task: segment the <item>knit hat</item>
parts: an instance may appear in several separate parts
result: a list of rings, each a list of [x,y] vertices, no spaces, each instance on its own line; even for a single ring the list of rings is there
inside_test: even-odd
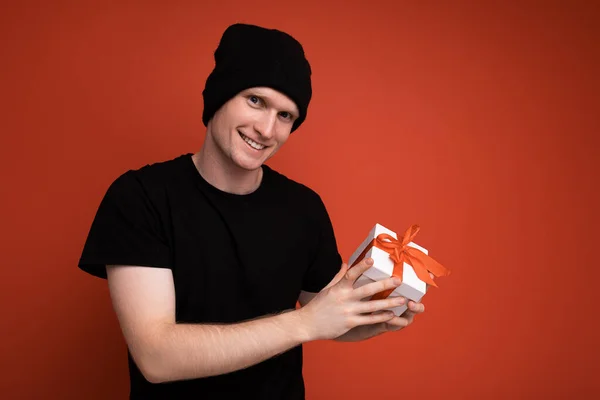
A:
[[[204,102],[203,121],[205,127],[219,107],[245,89],[261,86],[271,88],[284,94],[294,101],[299,111],[299,117],[294,121],[292,132],[297,129],[306,118],[307,110],[312,95],[311,78],[311,68],[300,43],[287,33],[274,29],[269,29],[249,24],[233,24],[226,29],[214,54],[215,67],[207,79],[203,95]]]

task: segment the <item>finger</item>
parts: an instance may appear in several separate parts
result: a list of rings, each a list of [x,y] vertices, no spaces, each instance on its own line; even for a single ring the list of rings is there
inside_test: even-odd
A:
[[[407,325],[410,325],[413,321],[415,317],[416,313],[413,312],[409,310],[406,310],[401,316],[401,318],[405,319],[407,321]]]
[[[352,285],[354,285],[355,281],[365,272],[372,267],[373,263],[374,262],[372,258],[365,258],[353,267],[348,269],[348,271],[345,275],[345,279]]]
[[[389,331],[396,331],[401,329],[404,328],[409,325],[409,321],[406,318],[402,317],[395,317],[390,320],[386,322],[388,332]]]
[[[415,314],[422,313],[425,311],[425,307],[424,304],[416,302],[415,302],[411,300],[411,301],[408,302],[408,310],[409,310],[415,313]]]
[[[422,303],[418,303],[411,300],[411,301],[408,302],[408,307],[406,311],[400,316],[404,318],[408,321],[408,324],[411,324],[414,320],[417,314],[420,314],[424,312],[425,308],[423,304]]]
[[[406,303],[406,299],[401,296],[395,296],[384,299],[378,300],[361,301],[357,308],[359,313],[372,313],[390,309],[391,308],[401,306]]]
[[[344,276],[347,272],[348,271],[348,267],[347,263],[343,263],[339,271],[338,272],[330,282],[324,289],[326,289],[338,283]]]
[[[407,319],[408,323],[410,324],[414,321],[416,317],[419,313],[408,310],[402,314],[402,317]]]
[[[355,289],[355,293],[356,298],[361,299],[372,296],[377,293],[387,290],[394,289],[399,286],[402,282],[399,278],[395,277],[390,278],[386,279],[380,281],[372,282]]]
[[[387,322],[395,317],[395,314],[391,311],[387,310],[376,313],[373,313],[361,315],[356,316],[354,324],[355,326],[364,325],[369,325]]]

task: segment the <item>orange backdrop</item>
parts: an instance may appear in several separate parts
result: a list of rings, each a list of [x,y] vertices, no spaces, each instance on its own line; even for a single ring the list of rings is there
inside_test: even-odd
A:
[[[599,12],[584,3],[469,2],[347,1],[275,2],[217,1],[133,2],[23,2],[2,8],[0,27],[2,41],[1,86],[2,256],[0,354],[1,399],[126,399],[128,391],[125,345],[112,310],[105,282],[80,272],[76,265],[93,216],[109,183],[123,171],[199,149],[203,136],[201,90],[213,64],[212,54],[226,25],[239,21],[285,29],[302,41],[313,67],[314,96],[307,121],[269,165],[319,191],[328,206],[345,260],[376,221],[401,232],[414,222],[423,227],[416,241],[453,272],[423,299],[428,310],[407,330],[352,344],[321,342],[307,344],[305,371],[308,399],[429,399],[586,398],[598,392],[598,260],[594,253],[598,245],[599,117]]]

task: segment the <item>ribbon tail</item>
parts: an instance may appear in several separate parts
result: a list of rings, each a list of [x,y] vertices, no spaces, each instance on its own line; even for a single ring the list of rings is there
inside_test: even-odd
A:
[[[432,278],[429,272],[427,261],[429,261],[429,258],[425,258],[418,256],[413,256],[412,254],[408,257],[410,261],[409,264],[412,266],[415,273],[420,280],[426,283],[431,286],[438,287],[434,280]],[[424,253],[420,253],[423,255],[427,257]]]
[[[411,248],[408,251],[411,257],[418,260],[425,266],[427,270],[437,277],[448,276],[450,275],[450,271],[438,262],[426,254],[417,249]]]
[[[435,282],[431,277],[427,269],[420,260],[416,259],[412,259],[410,263],[415,273],[420,280],[431,286],[438,287],[438,286]]]

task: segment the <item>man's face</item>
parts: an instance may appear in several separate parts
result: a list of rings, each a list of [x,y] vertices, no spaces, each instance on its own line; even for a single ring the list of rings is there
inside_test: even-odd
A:
[[[236,166],[248,170],[255,170],[276,153],[289,137],[294,121],[299,115],[298,109],[294,102],[286,96],[279,92],[270,88],[261,87],[244,90],[224,104],[214,115],[210,122],[207,132],[216,146],[216,150],[225,162],[233,162]]]

